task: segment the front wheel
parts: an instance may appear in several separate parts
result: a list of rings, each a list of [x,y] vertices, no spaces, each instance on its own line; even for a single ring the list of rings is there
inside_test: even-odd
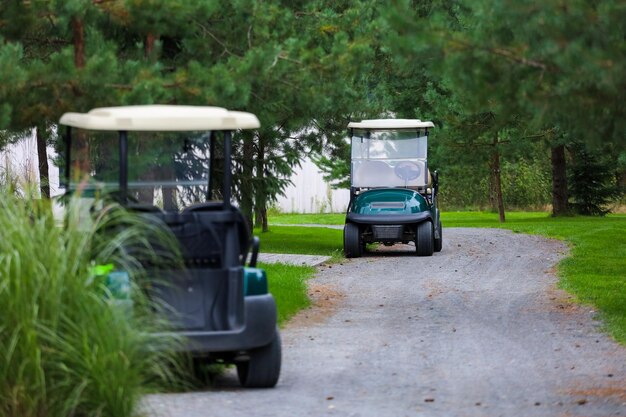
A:
[[[344,227],[344,255],[348,258],[353,258],[360,257],[362,253],[362,241],[360,235],[360,231],[358,225],[351,223],[347,223]]]
[[[247,388],[269,388],[273,387],[277,384],[280,374],[282,354],[281,351],[281,338],[277,329],[275,336],[271,343],[265,346],[250,351],[250,360],[243,362],[236,363],[238,377],[241,385]]]
[[[434,244],[433,227],[431,221],[425,221],[417,225],[416,232],[416,240],[415,238],[416,252],[417,256],[432,256],[434,249]]]

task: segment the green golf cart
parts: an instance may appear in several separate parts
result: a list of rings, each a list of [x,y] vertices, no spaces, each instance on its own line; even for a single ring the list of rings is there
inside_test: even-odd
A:
[[[348,127],[351,140],[351,178],[350,199],[344,227],[344,255],[349,258],[360,257],[369,243],[379,243],[389,246],[399,243],[414,242],[417,256],[429,256],[442,249],[442,227],[437,203],[438,177],[436,170],[431,177],[427,164],[427,141],[429,130],[435,126],[432,122],[415,119],[377,119],[349,123]]]
[[[216,107],[148,105],[92,109],[87,113],[65,113],[59,123],[67,127],[65,133],[64,177],[68,194],[78,192],[87,197],[97,194],[112,197],[128,210],[161,227],[175,236],[183,259],[175,266],[164,267],[148,260],[143,265],[151,282],[149,294],[167,307],[162,312],[171,323],[175,332],[184,342],[179,349],[190,353],[197,363],[215,362],[235,364],[241,384],[247,387],[273,387],[278,381],[281,364],[281,346],[275,301],[269,292],[265,271],[256,267],[258,239],[252,237],[241,212],[231,204],[231,152],[233,131],[258,128],[260,124],[253,114],[228,110]],[[216,187],[216,177],[222,178],[222,188]],[[221,194],[221,201],[212,201],[210,197]]]

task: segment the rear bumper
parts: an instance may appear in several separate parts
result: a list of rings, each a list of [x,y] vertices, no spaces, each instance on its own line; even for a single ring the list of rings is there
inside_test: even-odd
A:
[[[242,351],[257,348],[269,344],[275,336],[277,321],[277,315],[275,302],[272,294],[245,296],[244,303],[244,313],[245,317],[244,324],[237,329],[218,331],[182,331],[170,333],[162,333],[157,335],[183,337],[183,342],[177,346],[177,350],[199,354]]]
[[[427,220],[432,220],[432,216],[430,210],[418,213],[410,214],[376,215],[365,215],[353,213],[348,213],[346,217],[346,223],[351,223],[369,225],[396,225],[417,224]]]

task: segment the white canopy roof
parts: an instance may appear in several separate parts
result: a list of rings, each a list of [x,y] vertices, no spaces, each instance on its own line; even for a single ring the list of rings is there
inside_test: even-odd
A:
[[[430,121],[422,121],[418,119],[373,119],[371,120],[364,120],[360,122],[351,122],[348,124],[348,128],[370,129],[378,129],[382,130],[387,129],[400,129],[423,128],[433,128],[434,124]]]
[[[100,108],[93,109],[87,113],[65,113],[60,120],[60,124],[91,130],[132,131],[180,131],[253,129],[261,127],[257,117],[251,113],[232,111],[220,107],[200,106],[166,105],[138,105],[136,106],[127,106]]]

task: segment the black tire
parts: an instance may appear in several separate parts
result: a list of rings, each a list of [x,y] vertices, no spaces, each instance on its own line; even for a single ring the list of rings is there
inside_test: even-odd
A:
[[[247,388],[269,388],[274,387],[277,383],[279,378],[281,366],[281,341],[278,329],[274,338],[270,344],[253,350],[249,352],[250,360],[236,363],[238,377],[241,385]]]
[[[417,225],[416,232],[416,238],[415,242],[416,248],[416,252],[417,256],[432,256],[434,251],[434,242],[433,227],[431,221],[425,221]]]
[[[360,231],[358,225],[351,223],[347,223],[344,227],[344,255],[348,258],[353,258],[360,257],[362,253],[362,241],[360,235]]]
[[[439,239],[435,239],[434,242],[434,251],[439,253],[442,249],[443,241],[443,231],[441,222],[439,221],[438,223]]]

